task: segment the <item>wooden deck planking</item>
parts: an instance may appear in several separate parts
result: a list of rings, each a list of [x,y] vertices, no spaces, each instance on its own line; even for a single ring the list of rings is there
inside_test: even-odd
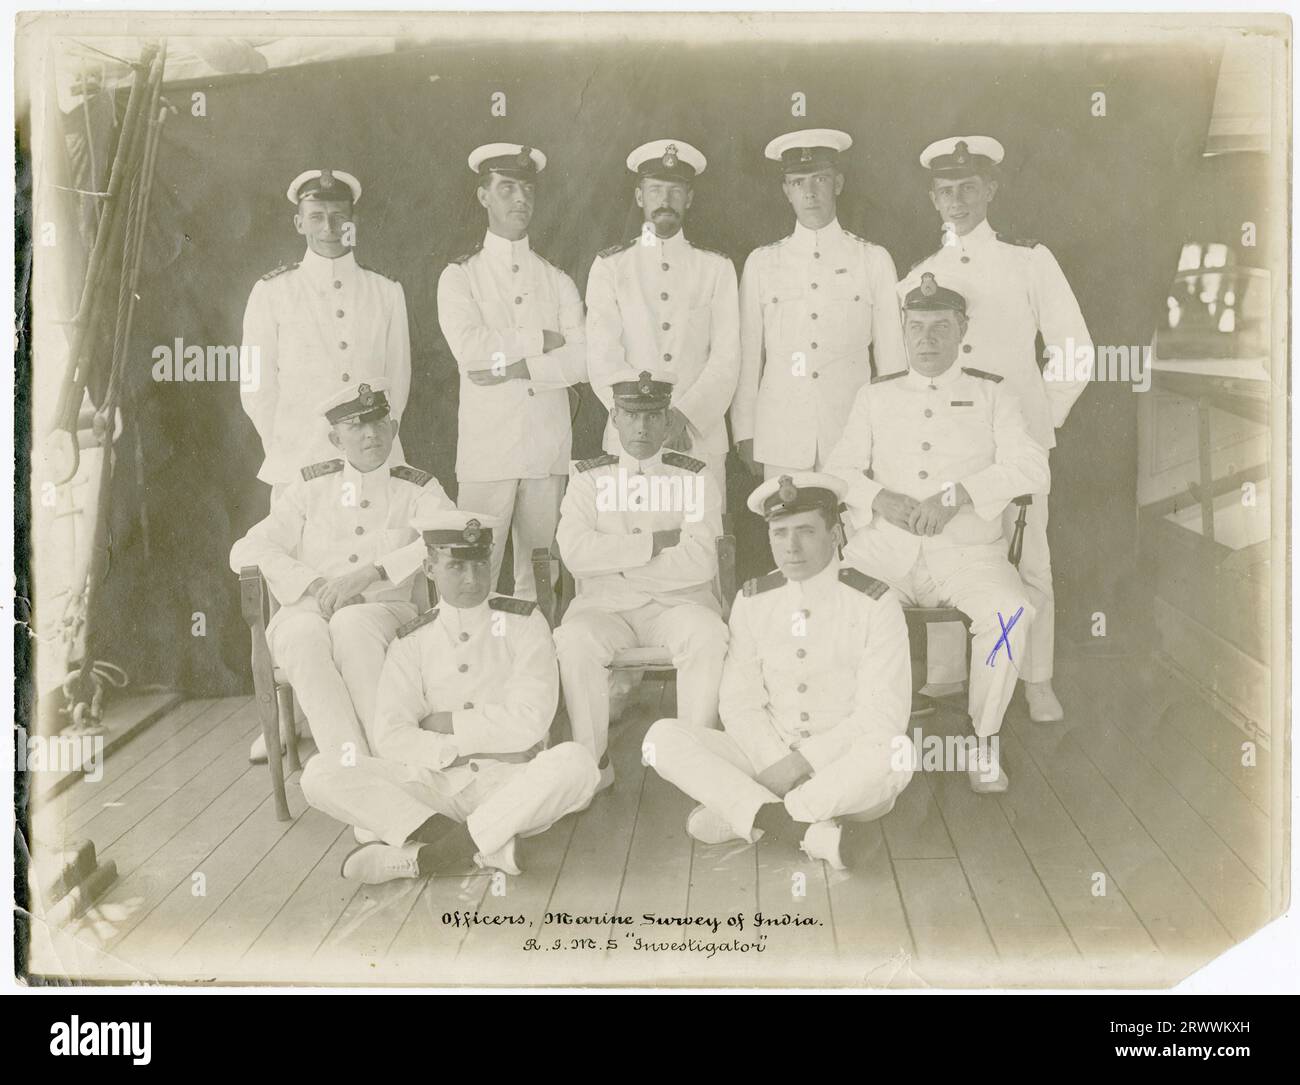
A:
[[[956,858],[920,859],[894,858],[894,867],[916,950],[916,959],[912,970],[926,982],[938,986],[947,984],[966,986],[995,984],[996,953],[960,864]]]
[[[1016,719],[1003,726],[1019,740],[1117,884],[1162,952],[1178,960],[1203,959],[1223,951],[1232,941],[1227,931],[1127,807],[1105,777],[1069,737],[1067,725],[1037,725]]]

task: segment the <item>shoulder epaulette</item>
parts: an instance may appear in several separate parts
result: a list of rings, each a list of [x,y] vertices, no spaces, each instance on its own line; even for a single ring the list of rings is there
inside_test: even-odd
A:
[[[842,230],[845,236],[864,245],[872,245],[876,244],[866,239],[847,230]]]
[[[889,584],[863,573],[855,568],[846,567],[840,569],[839,578],[840,582],[877,600],[881,598],[885,592],[889,590]]]
[[[381,278],[391,282],[395,281],[385,274],[377,270],[366,265],[363,265],[358,262],[357,267]]]
[[[402,638],[435,620],[438,616],[439,610],[434,608],[418,616],[400,627],[397,632],[397,637]]]
[[[474,248],[448,262],[452,264],[463,264],[482,249],[482,244],[480,241]]]
[[[532,601],[506,596],[500,596],[489,599],[488,604],[490,609],[514,614],[520,616],[528,616],[537,608],[537,604]]]
[[[692,242],[688,242],[690,247],[699,251],[716,255],[726,260],[730,261],[730,257],[727,253]]]
[[[317,478],[342,471],[344,464],[342,459],[335,459],[324,461],[302,468],[301,474],[305,482]]]
[[[889,373],[876,376],[871,378],[870,384],[874,385],[880,383],[888,381],[904,376],[909,371],[905,369]]]
[[[401,465],[390,468],[390,476],[410,482],[422,488],[426,486],[434,478],[431,474],[407,465]]]
[[[282,264],[261,276],[261,281],[268,281],[300,266],[300,262],[295,262],[291,264]]]
[[[674,451],[664,451],[661,458],[663,463],[696,473],[703,471],[707,465],[704,462]]]
[[[995,374],[972,367],[962,367],[962,372],[977,378],[988,380],[999,384],[1003,379],[1002,375]]]
[[[629,248],[636,243],[637,239],[633,238],[611,246],[602,250],[598,253],[598,258],[606,258],[611,257]]]
[[[780,571],[775,571],[764,576],[747,580],[743,586],[743,594],[748,597],[783,586],[787,581],[785,576]]]
[[[1001,242],[1021,247],[1033,248],[1041,244],[1040,240],[1034,239],[1018,239],[1002,233],[996,233],[996,238]]]
[[[618,456],[611,454],[603,454],[603,455],[585,460],[575,461],[574,468],[579,473],[589,471],[602,466],[612,465],[618,462]]]

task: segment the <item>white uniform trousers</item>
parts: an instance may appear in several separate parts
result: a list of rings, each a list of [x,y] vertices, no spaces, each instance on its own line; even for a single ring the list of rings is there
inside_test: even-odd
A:
[[[308,762],[301,777],[301,787],[309,804],[335,819],[375,834],[392,846],[401,846],[431,815],[440,814],[466,824],[479,852],[490,853],[504,846],[513,837],[542,833],[562,817],[589,805],[599,781],[599,772],[588,751],[570,741],[545,750],[528,762],[515,763],[479,758],[444,773],[373,757],[361,757],[351,766],[315,757]]]
[[[856,815],[888,803],[906,787],[913,773],[914,755],[911,741],[904,735],[859,738],[840,757],[816,772],[806,781],[781,798],[755,781],[762,767],[753,764],[732,737],[721,731],[710,731],[684,726],[675,719],[662,719],[649,728],[643,744],[643,757],[663,778],[725,819],[741,839],[752,840],[754,818],[762,805],[781,801],[792,820],[809,823]]]
[[[1000,545],[953,548],[938,555],[919,554],[916,562],[902,580],[888,580],[905,606],[955,606],[971,619],[971,672],[968,708],[976,734],[983,737],[997,733],[1019,675],[1035,612],[1017,572],[1006,559]],[[1003,642],[1003,625],[1010,627]],[[1019,619],[1012,619],[1023,606]]]
[[[1055,608],[1050,557],[1046,529],[1049,509],[1047,495],[1034,495],[1033,505],[1028,506],[1019,573],[1036,616],[1030,628],[1019,676],[1027,682],[1050,681],[1054,672],[1054,642]],[[959,683],[965,679],[965,630],[956,623],[936,623],[929,626],[927,653],[927,681],[936,684]],[[1010,543],[1019,507],[1010,504],[1003,515],[1006,540]]]
[[[641,646],[665,646],[677,671],[677,711],[684,722],[703,729],[717,726],[719,688],[729,632],[719,615],[706,607],[689,603],[672,606],[650,603],[630,611],[612,612],[591,609],[568,613],[554,633],[562,687],[574,739],[599,760],[606,752],[610,709],[610,675],[606,668],[617,652]]]
[[[513,548],[514,584],[513,593],[515,597],[536,601],[536,589],[531,561],[532,551],[536,547],[550,548],[558,526],[560,504],[566,480],[564,475],[551,475],[543,478],[514,479],[486,482],[467,481],[459,483],[457,507],[462,510],[489,515],[510,526]],[[506,531],[494,531],[492,554],[491,580],[494,590],[498,583],[506,541]]]
[[[371,602],[342,607],[326,622],[314,598],[309,595],[279,610],[268,623],[267,640],[272,660],[287,676],[322,758],[334,762],[369,753],[368,738],[379,678],[388,646],[401,625],[417,616],[417,607],[409,602]]]

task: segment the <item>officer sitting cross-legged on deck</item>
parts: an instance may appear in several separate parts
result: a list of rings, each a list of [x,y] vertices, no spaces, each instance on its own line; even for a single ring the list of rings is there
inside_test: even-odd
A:
[[[763,839],[801,849],[838,869],[859,865],[870,853],[872,837],[856,831],[856,823],[884,816],[912,777],[913,751],[905,732],[909,717],[911,673],[906,625],[897,598],[884,583],[842,564],[835,553],[843,538],[837,508],[847,488],[840,479],[821,473],[798,472],[762,483],[750,496],[749,508],[765,518],[778,571],[747,582],[733,609],[720,695],[721,732],[685,727],[672,718],[658,721],[647,733],[642,754],[661,776],[700,802],[688,817],[687,832],[702,843]]]
[[[541,833],[561,818],[590,804],[599,777],[595,762],[587,750],[572,741],[544,749],[559,697],[555,653],[548,623],[533,602],[489,593],[493,537],[501,522],[473,512],[450,510],[416,521],[428,550],[424,570],[437,587],[439,606],[404,626],[391,646],[380,680],[373,745],[377,757],[361,757],[351,766],[313,758],[302,773],[302,789],[310,804],[353,827],[361,845],[343,861],[342,876],[371,884],[402,878],[464,871],[471,863],[517,875],[516,838]]]
[[[618,434],[621,452],[575,463],[562,504],[557,539],[562,558],[576,580],[577,592],[554,636],[573,737],[599,759],[605,758],[610,715],[610,675],[606,669],[618,650],[665,645],[677,670],[678,709],[682,721],[701,728],[716,726],[718,687],[728,634],[712,584],[717,571],[716,538],[722,533],[720,488],[703,461],[663,448],[669,425],[673,385],[642,371],[639,376],[613,381],[611,421]],[[601,765],[601,789],[614,784],[613,765]]]
[[[910,370],[875,378],[858,392],[850,418],[826,468],[849,484],[845,501],[855,530],[844,552],[849,563],[891,584],[906,605],[953,606],[969,617],[973,636],[969,710],[976,734],[982,741],[998,733],[1021,666],[1027,633],[1035,615],[1022,582],[1007,557],[1002,525],[1003,511],[1018,495],[1040,493],[1048,486],[1047,453],[1028,431],[1019,399],[995,374],[955,365],[967,326],[965,297],[926,274],[904,302],[904,335]],[[1008,785],[994,742],[981,742],[975,763],[967,766],[970,784],[977,793],[1004,791]]]
[[[320,407],[332,444],[344,455],[303,468],[299,480],[287,484],[268,515],[232,546],[229,563],[235,573],[245,566],[258,565],[280,607],[265,629],[270,656],[289,680],[321,754],[331,758],[367,752],[377,683],[387,647],[400,625],[414,617],[413,578],[419,559],[411,561],[409,545],[419,539],[410,522],[412,516],[454,506],[433,475],[404,464],[394,446],[398,423],[390,414],[386,379],[348,385],[329,396]],[[259,734],[249,755],[255,763],[267,760],[265,742]]]

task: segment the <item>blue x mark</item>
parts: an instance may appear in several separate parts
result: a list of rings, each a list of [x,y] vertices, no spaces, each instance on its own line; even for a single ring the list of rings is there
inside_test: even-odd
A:
[[[1005,621],[999,610],[997,617],[1001,630],[1001,635],[986,659],[986,663],[990,668],[995,665],[998,649],[1005,644],[1009,661],[1013,661],[1012,653],[1008,637],[1010,632],[1022,615],[1024,609],[1022,605],[1012,616],[1009,623]]]

